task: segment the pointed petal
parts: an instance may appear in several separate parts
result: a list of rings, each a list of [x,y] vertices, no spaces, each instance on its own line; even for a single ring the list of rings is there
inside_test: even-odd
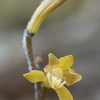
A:
[[[54,65],[59,64],[59,60],[58,59],[54,54],[50,53],[49,54],[48,56],[49,60],[49,65]]]
[[[29,81],[33,83],[39,82],[41,82],[39,81],[44,82],[45,78],[46,78],[45,74],[41,71],[37,70],[34,70],[30,72],[22,75]]]
[[[54,68],[56,68],[59,63],[59,62],[58,58],[53,54],[51,52],[48,56],[49,61],[48,65],[45,66],[44,71],[47,72],[53,69]]]
[[[60,100],[73,100],[73,98],[71,94],[65,86],[60,87],[62,88],[56,89],[55,88],[56,93],[57,93]]]
[[[82,78],[82,76],[76,73],[75,73],[73,69],[69,68],[69,69],[63,71],[63,75],[66,79],[66,85],[69,86],[81,80]]]
[[[59,60],[60,63],[59,68],[62,68],[60,69],[65,70],[69,68],[73,65],[74,62],[73,57],[72,55],[67,55],[69,56],[61,57]]]

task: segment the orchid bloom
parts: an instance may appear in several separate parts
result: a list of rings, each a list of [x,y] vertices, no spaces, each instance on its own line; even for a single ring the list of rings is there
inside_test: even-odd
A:
[[[48,56],[49,57],[49,61],[48,65],[45,66],[44,71],[44,72],[38,70],[34,70],[30,72],[23,75],[26,79],[28,79],[31,83],[42,82],[45,87],[46,85],[46,87],[54,89],[58,95],[60,99],[61,100],[73,100],[73,98],[71,94],[65,86],[62,85],[67,84],[65,85],[69,86],[82,79],[81,75],[78,74],[74,72],[74,70],[70,68],[73,64],[73,56],[71,55],[67,55],[69,56],[62,57],[59,59],[55,57],[51,52]]]

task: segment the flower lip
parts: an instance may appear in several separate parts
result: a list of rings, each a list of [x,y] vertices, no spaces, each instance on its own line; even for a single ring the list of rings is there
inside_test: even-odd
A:
[[[60,78],[64,77],[63,76],[63,70],[60,68],[56,68],[52,69],[53,74]]]
[[[48,81],[50,85],[53,89],[56,89],[61,87],[66,83],[66,79],[63,77],[63,73],[62,69],[58,68],[54,68],[53,70],[47,73],[46,74],[46,75],[48,79]]]

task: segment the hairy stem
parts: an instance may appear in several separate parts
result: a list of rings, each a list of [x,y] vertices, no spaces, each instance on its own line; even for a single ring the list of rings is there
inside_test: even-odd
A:
[[[23,47],[27,58],[28,64],[28,70],[31,71],[34,69],[37,69],[35,63],[33,54],[32,43],[32,37],[35,35],[33,33],[29,33],[27,30],[27,29],[24,30],[23,41]]]
[[[36,61],[34,59],[32,45],[32,37],[35,35],[33,33],[29,33],[27,30],[27,29],[24,30],[23,41],[23,47],[27,58],[28,64],[28,70],[31,71],[34,69],[40,70],[42,66],[41,65],[43,60],[41,55],[40,54],[36,57]],[[41,82],[37,83],[34,83],[34,91],[35,89],[34,94],[34,100],[45,100],[45,97],[47,88],[43,86]],[[36,62],[36,64],[34,63]]]

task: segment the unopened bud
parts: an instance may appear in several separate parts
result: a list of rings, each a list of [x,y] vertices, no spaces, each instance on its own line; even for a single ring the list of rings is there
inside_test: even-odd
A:
[[[36,10],[32,17],[31,18],[31,19],[28,24],[27,27],[28,32],[31,33],[35,33],[33,34],[37,33],[38,30],[41,24],[46,17],[55,9],[66,1],[67,0],[43,0],[39,6]]]

